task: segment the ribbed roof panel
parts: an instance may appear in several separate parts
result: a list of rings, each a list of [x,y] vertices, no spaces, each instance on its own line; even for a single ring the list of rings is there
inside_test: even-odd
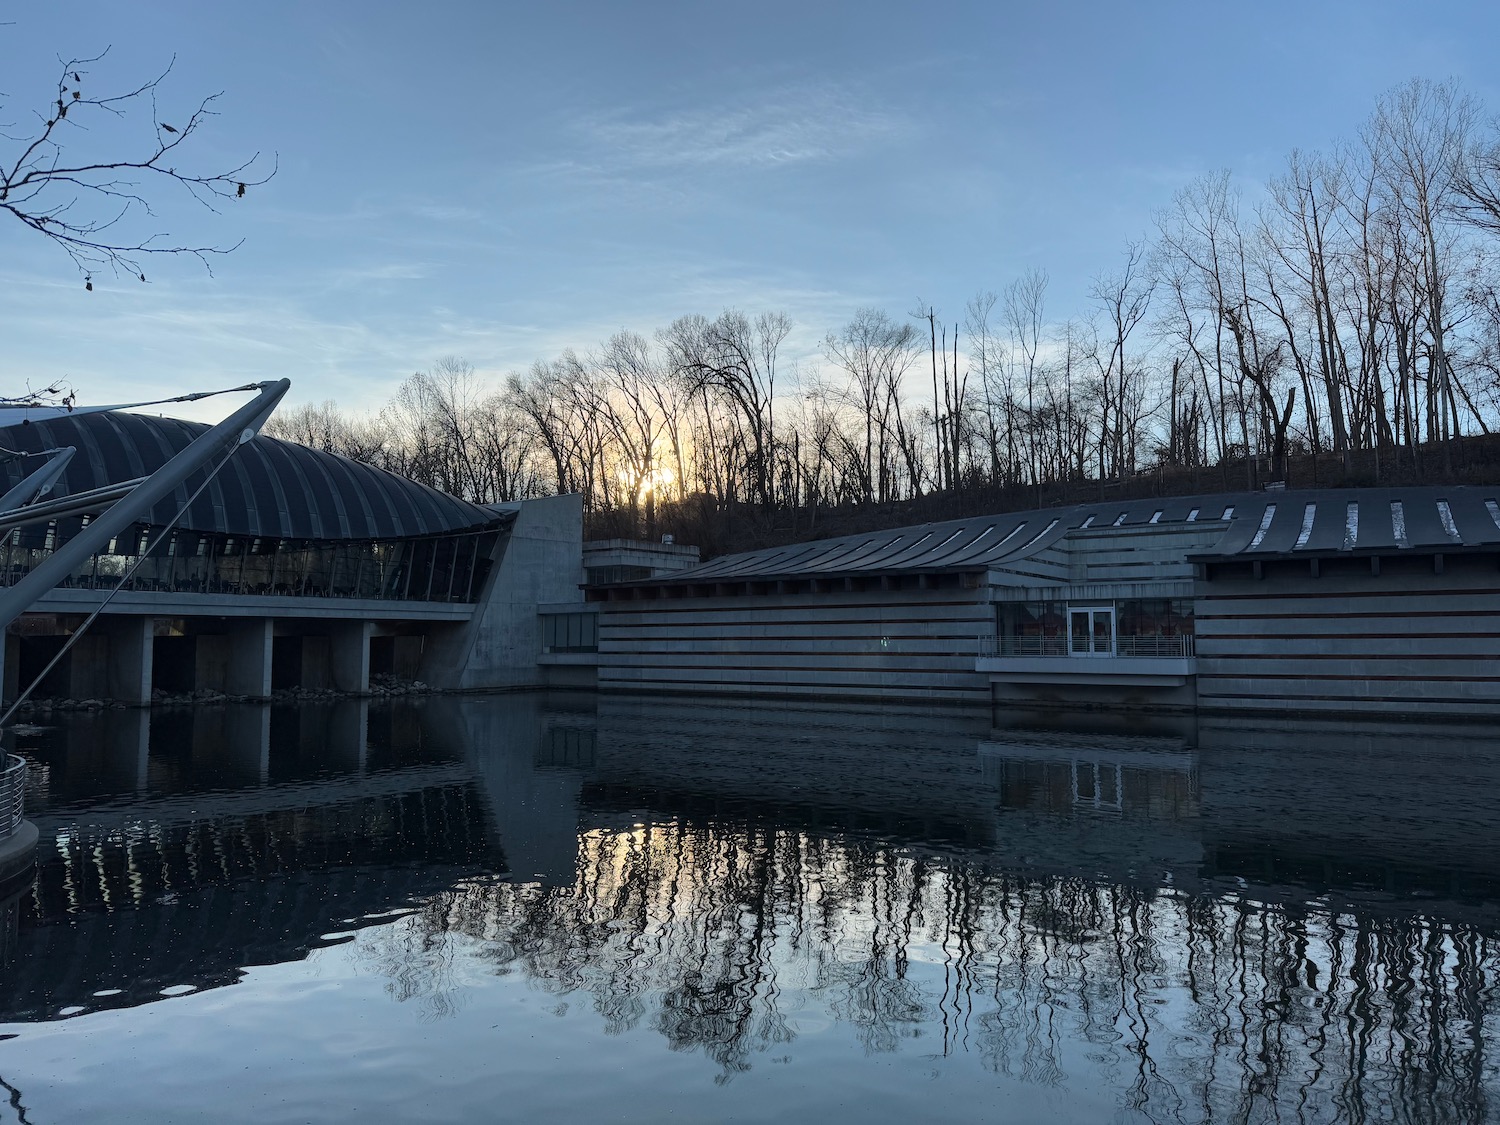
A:
[[[258,436],[240,448],[177,525],[184,530],[277,538],[342,540],[393,539],[457,531],[497,524],[506,516],[391,473],[326,452]],[[111,411],[44,418],[0,429],[0,446],[28,453],[72,445],[79,451],[50,496],[59,497],[153,473],[209,427],[177,419]],[[190,480],[140,522],[160,525],[170,521],[202,477]],[[0,485],[7,489],[38,466],[28,457],[0,464]]]

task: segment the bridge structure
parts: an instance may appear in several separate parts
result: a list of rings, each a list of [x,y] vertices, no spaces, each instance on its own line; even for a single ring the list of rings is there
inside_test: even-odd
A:
[[[3,697],[9,702],[46,671],[37,695],[148,704],[154,694],[218,693],[254,699],[284,687],[368,692],[372,675],[382,672],[444,688],[522,687],[540,682],[538,604],[576,602],[582,578],[580,500],[569,496],[505,505],[476,505],[385,471],[296,443],[248,435],[215,475],[187,476],[152,506],[73,563],[11,623],[4,637]],[[108,510],[120,485],[148,479],[210,429],[200,424],[123,410],[46,414],[0,428],[0,446],[12,455],[0,468],[0,489],[19,486],[47,450],[72,449],[51,487],[57,497],[27,509],[29,523],[0,531],[0,596],[43,568]]]

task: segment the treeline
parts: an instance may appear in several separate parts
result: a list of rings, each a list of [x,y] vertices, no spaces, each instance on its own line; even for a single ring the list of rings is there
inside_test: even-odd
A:
[[[953,319],[926,305],[899,312],[866,308],[824,336],[816,354],[790,354],[794,324],[784,312],[684,316],[648,336],[624,330],[590,351],[569,351],[493,383],[456,358],[412,376],[378,415],[353,416],[328,403],[282,412],[267,432],[365,460],[481,503],[579,491],[595,528],[609,534],[654,534],[664,505],[712,542],[715,522],[750,510],[808,524],[829,507],[896,503],[937,493],[1032,491],[1188,470],[1226,488],[1285,478],[1293,458],[1404,479],[1439,479],[1454,472],[1455,437],[1489,433],[1500,412],[1500,133],[1457,85],[1414,80],[1382,97],[1355,139],[1322,153],[1295,152],[1249,204],[1227,171],[1198,178],[1158,214],[1153,235],[1132,243],[1090,282],[1087,306],[1058,319],[1047,306],[1048,274],[1033,267],[998,293],[980,293]]]

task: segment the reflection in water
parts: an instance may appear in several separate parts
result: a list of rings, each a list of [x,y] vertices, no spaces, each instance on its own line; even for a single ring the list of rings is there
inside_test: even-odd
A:
[[[11,902],[0,1016],[25,1036],[26,1024],[142,1004],[190,987],[256,988],[246,969],[345,952],[438,1035],[470,1004],[487,1003],[480,979],[514,978],[590,1013],[619,1044],[646,1038],[708,1059],[721,1089],[699,1107],[708,1116],[731,1112],[738,1076],[842,1033],[871,1056],[980,1061],[991,1081],[1104,1098],[1124,1121],[1493,1121],[1500,997],[1491,794],[1500,780],[1500,745],[1449,730],[1277,727],[1075,733],[992,728],[988,715],[764,703],[508,697],[281,710],[268,708],[80,717],[19,747],[42,763],[36,806],[44,840],[34,886]],[[858,1088],[861,1063],[855,1056],[819,1059],[827,1082]],[[400,1034],[377,1007],[360,1017]],[[872,1094],[864,1116],[886,1112]]]

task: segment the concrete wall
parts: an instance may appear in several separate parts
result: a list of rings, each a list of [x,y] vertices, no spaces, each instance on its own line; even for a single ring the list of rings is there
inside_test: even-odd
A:
[[[974,671],[978,636],[994,632],[994,618],[988,590],[952,588],[675,598],[600,602],[598,684],[601,689],[858,696],[898,699],[986,702],[989,698],[988,678]]]
[[[653,575],[672,573],[698,565],[701,551],[695,546],[671,544],[617,538],[593,541],[582,544],[584,569],[624,566],[646,568]]]
[[[1103,675],[1091,683],[1086,677],[1089,670],[1085,669],[1074,681],[1048,683],[1007,681],[1003,674],[993,674],[992,679],[993,702],[999,706],[1042,710],[1099,709],[1161,710],[1190,711],[1196,706],[1196,694],[1192,677],[1179,685],[1152,685],[1108,682]]]
[[[1435,573],[1432,556],[1383,556],[1376,576],[1366,558],[1321,561],[1315,578],[1308,562],[1267,562],[1257,580],[1247,564],[1216,566],[1212,578],[1200,583],[1196,603],[1198,705],[1203,711],[1226,710],[1382,713],[1411,717],[1500,716],[1500,578],[1494,557],[1446,556],[1442,573]]]
[[[469,689],[541,685],[543,674],[536,661],[541,649],[537,607],[545,603],[582,603],[582,498],[576,494],[523,502],[508,534],[501,537],[496,548],[497,556],[483,597],[471,621],[433,629],[423,655],[421,678],[434,687]]]

